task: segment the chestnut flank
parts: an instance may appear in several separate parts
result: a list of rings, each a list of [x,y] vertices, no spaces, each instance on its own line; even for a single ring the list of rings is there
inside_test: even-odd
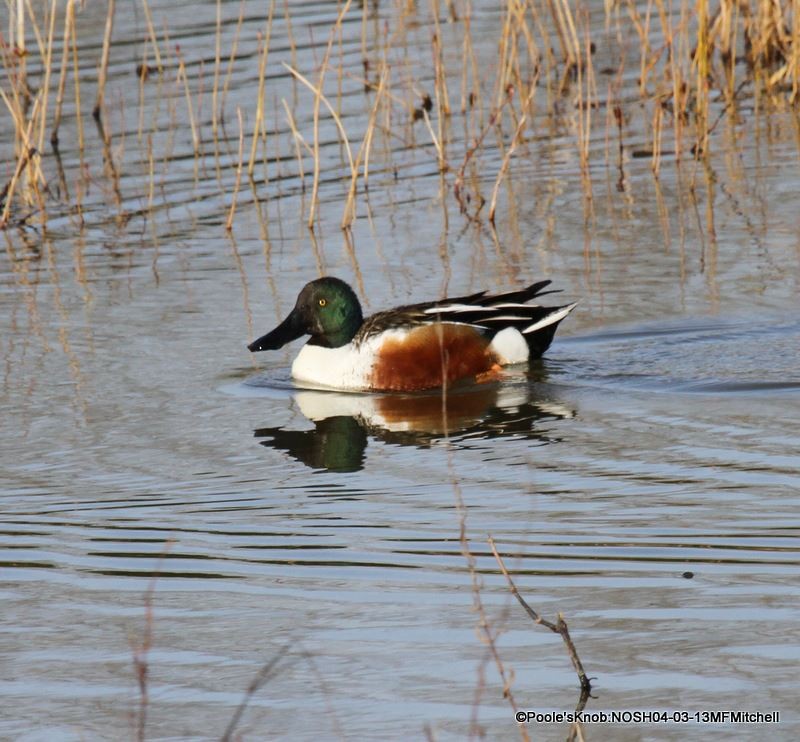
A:
[[[389,338],[382,344],[372,369],[370,387],[379,390],[415,391],[443,386],[443,377],[449,383],[468,377],[475,377],[492,369],[499,359],[488,349],[489,342],[472,327],[450,324],[425,325],[411,331],[404,337],[399,339]]]

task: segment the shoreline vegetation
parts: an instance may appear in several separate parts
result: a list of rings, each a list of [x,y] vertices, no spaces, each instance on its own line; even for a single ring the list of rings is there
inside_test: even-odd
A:
[[[305,194],[303,219],[312,231],[318,226],[320,183],[327,178],[343,183],[341,229],[348,230],[356,217],[357,200],[369,187],[370,174],[392,172],[391,147],[419,148],[441,174],[442,199],[453,199],[467,220],[493,225],[514,159],[531,156],[542,136],[568,134],[578,160],[586,203],[590,206],[598,166],[615,173],[615,188],[626,190],[626,165],[631,158],[647,158],[656,181],[666,161],[693,167],[709,190],[714,186],[706,165],[714,155],[713,135],[725,120],[737,122],[742,107],[759,113],[796,106],[800,84],[800,19],[788,0],[606,3],[602,10],[566,0],[508,1],[491,20],[474,3],[448,0],[427,5],[340,2],[328,21],[309,31],[290,2],[273,0],[262,22],[244,21],[245,6],[216,2],[213,60],[190,58],[174,38],[168,16],[151,10],[147,0],[135,2],[142,32],[136,44],[115,45],[116,2],[110,0],[90,33],[81,21],[88,8],[75,0],[7,0],[8,22],[0,38],[3,117],[15,135],[0,181],[0,227],[45,226],[54,214],[82,224],[85,194],[97,183],[121,223],[164,206],[163,190],[173,160],[186,157],[177,140],[188,132],[196,183],[215,179],[227,213],[226,228],[232,230],[244,187],[255,201],[271,198],[274,184],[286,183]],[[494,27],[496,55],[491,66],[475,54],[475,27]],[[258,68],[247,106],[230,102],[231,80]],[[321,163],[320,143],[339,139],[340,163]],[[354,85],[362,90],[357,124],[351,124]],[[90,150],[102,150],[102,174],[89,164]],[[647,138],[628,136],[635,119]],[[363,75],[353,75],[352,55],[358,54]],[[429,48],[429,60],[416,60],[420,45]],[[283,44],[272,49],[277,23]],[[534,122],[548,122],[548,132],[535,131]],[[309,42],[315,64],[306,64]],[[124,90],[132,80],[137,94]]]

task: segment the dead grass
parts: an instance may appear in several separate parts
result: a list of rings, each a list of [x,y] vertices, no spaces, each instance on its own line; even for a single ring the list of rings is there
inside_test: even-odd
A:
[[[419,7],[408,4],[378,12],[364,4],[355,11],[350,0],[340,4],[312,66],[297,53],[297,33],[314,35],[313,49],[320,47],[320,28],[306,29],[289,3],[270,2],[259,30],[256,59],[241,54],[241,41],[252,43],[255,23],[245,24],[243,4],[233,17],[221,1],[216,1],[210,121],[214,171],[224,196],[237,191],[243,165],[253,183],[269,184],[272,172],[284,173],[288,157],[303,192],[307,173],[313,176],[304,220],[312,230],[318,225],[322,171],[335,167],[320,150],[321,121],[331,119],[339,132],[344,204],[340,226],[347,231],[357,217],[359,194],[366,190],[375,147],[385,167],[397,142],[431,157],[441,175],[442,200],[452,198],[471,222],[494,221],[502,191],[517,158],[528,156],[532,125],[571,126],[587,203],[592,202],[594,166],[609,164],[610,149],[592,145],[616,121],[620,152],[626,147],[622,122],[640,121],[649,134],[651,169],[657,179],[668,157],[676,162],[710,156],[715,126],[750,98],[759,110],[796,104],[800,87],[800,14],[790,0],[685,0],[673,7],[660,0],[606,5],[603,19],[588,5],[568,0],[507,0],[487,44],[485,18],[478,29],[470,0]],[[18,0],[9,3],[8,37],[0,37],[3,115],[13,136],[13,162],[0,186],[0,227],[46,221],[52,208],[80,213],[89,177],[83,165],[69,174],[60,169],[59,148],[83,154],[92,143],[82,124],[89,98],[104,151],[108,189],[124,221],[123,187],[138,154],[153,178],[164,176],[154,164],[173,166],[172,141],[165,144],[156,96],[174,107],[176,88],[184,99],[183,113],[172,108],[174,128],[187,124],[197,180],[206,172],[202,114],[205,84],[203,65],[188,59],[170,37],[169,19],[154,18],[147,0],[138,0],[144,21],[138,77],[139,100],[126,96],[113,66],[121,62],[114,46],[116,2],[107,2],[101,39],[79,38],[77,18],[84,9],[83,4]],[[343,114],[344,86],[355,78],[346,54],[346,40],[355,38],[360,50],[364,104],[361,130]],[[123,157],[110,106],[137,106],[139,152]],[[258,71],[251,106],[228,107],[233,75],[255,62]],[[613,101],[600,95],[595,57],[600,48],[615,67],[602,70],[616,80]],[[249,155],[243,160],[224,128],[226,120],[240,117],[249,137]],[[285,65],[296,83],[291,96],[269,96],[271,80]],[[629,54],[637,55],[636,99],[619,93]],[[152,184],[133,194],[154,207],[158,190]],[[70,103],[70,142],[61,140],[65,104]],[[93,61],[99,73],[90,85],[79,71]],[[270,50],[276,26],[289,49]],[[496,59],[487,65],[486,49],[495,44]],[[614,109],[614,119],[598,114],[602,105]],[[238,17],[232,34],[223,27]],[[355,155],[350,142],[361,141]],[[145,107],[154,119],[145,121]]]

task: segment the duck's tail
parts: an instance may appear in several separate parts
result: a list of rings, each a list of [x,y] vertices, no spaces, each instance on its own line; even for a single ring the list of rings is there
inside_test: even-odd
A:
[[[531,285],[525,289],[501,294],[486,296],[486,292],[438,302],[424,310],[426,314],[436,314],[439,321],[469,324],[483,329],[493,336],[505,328],[512,327],[520,332],[528,345],[531,358],[538,358],[545,352],[551,343],[559,323],[577,306],[578,302],[560,306],[544,306],[526,303],[533,299],[556,291],[542,291],[551,281],[545,280]]]
[[[528,345],[531,358],[538,358],[549,348],[559,324],[580,302],[575,302],[571,304],[558,307],[540,308],[547,310],[547,314],[521,331]]]

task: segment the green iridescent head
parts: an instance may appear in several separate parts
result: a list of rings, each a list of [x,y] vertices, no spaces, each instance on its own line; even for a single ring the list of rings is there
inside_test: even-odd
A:
[[[347,283],[335,277],[323,277],[307,284],[300,293],[294,309],[278,327],[250,344],[248,348],[253,352],[278,349],[287,343],[306,334],[311,335],[310,344],[331,348],[341,347],[351,341],[363,322],[362,310],[357,295]]]

